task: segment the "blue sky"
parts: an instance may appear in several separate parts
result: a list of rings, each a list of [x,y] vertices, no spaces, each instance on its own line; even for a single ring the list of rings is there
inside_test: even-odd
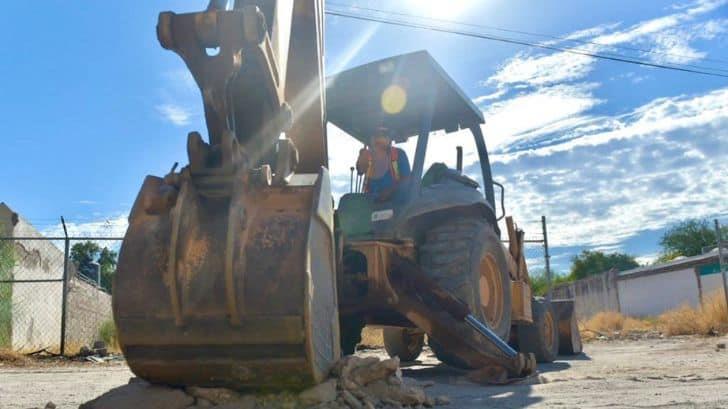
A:
[[[659,236],[669,224],[690,217],[718,217],[728,223],[728,80],[636,66],[458,36],[333,17],[326,18],[326,66],[329,74],[380,58],[421,49],[427,49],[483,110],[487,122],[483,129],[492,155],[495,178],[507,186],[507,208],[531,235],[538,235],[540,214],[550,219],[550,238],[556,269],[567,270],[569,257],[583,248],[626,251],[647,262],[656,255]],[[158,11],[193,11],[205,7],[205,1],[107,2],[44,1],[41,7],[31,2],[10,2],[0,17],[0,34],[5,40],[0,47],[0,123],[4,126],[0,138],[0,201],[4,201],[43,231],[56,232],[58,216],[64,215],[78,234],[124,234],[125,217],[146,174],[164,175],[175,161],[186,163],[185,143],[187,131],[205,130],[199,93],[179,58],[159,46],[154,33]],[[328,5],[343,11],[352,5],[495,27],[574,38],[592,43],[554,42],[602,53],[615,52],[659,63],[710,66],[728,70],[728,2],[724,0],[664,1],[572,1],[436,0],[368,1],[334,0]],[[329,142],[334,185],[340,194],[348,188],[348,170],[359,148],[353,140],[331,125]],[[451,149],[441,139],[429,160],[452,160]],[[547,39],[466,26],[470,30],[539,42]]]

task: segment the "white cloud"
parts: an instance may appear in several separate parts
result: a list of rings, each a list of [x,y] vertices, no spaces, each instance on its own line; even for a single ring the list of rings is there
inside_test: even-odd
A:
[[[121,214],[84,222],[79,222],[67,221],[66,226],[70,237],[123,237],[126,231],[128,224],[127,219],[127,215]],[[43,230],[41,233],[46,236],[63,237],[63,228],[60,223]]]
[[[199,88],[190,71],[184,67],[180,69],[166,72],[163,75],[169,84],[180,91],[182,91],[194,94],[195,96],[199,95]]]
[[[654,253],[651,254],[649,254],[641,256],[636,257],[635,260],[641,265],[647,265],[651,264],[655,261],[656,261],[660,254]]]
[[[486,101],[495,100],[499,99],[507,93],[507,90],[504,88],[496,91],[490,94],[480,96],[473,99],[473,103],[477,104],[481,104]]]
[[[585,29],[575,31],[563,37],[566,40],[577,40],[588,39],[611,31],[615,29],[621,25],[621,23],[608,23]]]
[[[505,64],[492,76],[488,79],[487,84],[502,86],[511,85],[522,83],[533,86],[541,86],[579,79],[584,77],[594,69],[594,60],[590,57],[561,52],[548,55],[530,56],[524,53],[520,53]]]
[[[559,85],[541,88],[531,93],[524,93],[515,97],[489,106],[484,112],[486,123],[484,127],[484,132],[487,136],[490,150],[496,150],[521,138],[528,132],[537,130],[541,131],[556,123],[573,118],[592,108],[601,102],[590,93],[598,84],[580,84],[576,85]]]
[[[727,31],[728,19],[717,19],[671,29],[656,33],[644,41],[652,46],[650,56],[653,61],[664,63],[683,64],[695,61],[706,57],[708,53],[697,50],[690,44],[697,40],[711,40]]]
[[[192,114],[190,110],[184,107],[178,105],[172,104],[161,104],[156,107],[158,113],[166,120],[177,126],[183,126],[189,124]]]
[[[659,98],[624,115],[592,118],[590,127],[577,126],[572,130],[573,138],[543,147],[493,155],[496,177],[506,182],[509,208],[519,220],[534,220],[541,214],[548,214],[550,221],[550,242],[555,246],[595,246],[617,248],[627,239],[647,230],[657,230],[683,219],[695,217],[709,217],[728,213],[728,205],[724,200],[728,169],[724,162],[728,154],[728,87],[699,95]]]
[[[506,162],[524,155],[547,156],[557,152],[570,151],[579,147],[586,147],[606,144],[613,140],[647,137],[655,134],[670,132],[676,130],[709,125],[728,117],[728,88],[723,88],[693,97],[682,96],[667,98],[659,98],[634,110],[630,113],[611,117],[601,117],[595,121],[600,122],[607,127],[596,127],[588,131],[581,129],[574,129],[581,135],[570,139],[566,142],[532,150],[496,155],[496,159]]]
[[[647,58],[656,62],[685,63],[705,57],[706,53],[694,49],[691,43],[698,39],[711,39],[726,31],[726,19],[714,19],[698,23],[693,23],[697,17],[715,10],[727,4],[727,0],[713,1],[700,0],[690,3],[675,13],[640,22],[622,30],[612,31],[618,24],[601,25],[577,31],[566,37],[587,41],[588,43],[566,45],[581,50],[598,53],[609,52],[630,53],[614,46],[633,44],[649,48],[647,52],[640,52],[639,58]],[[583,79],[595,69],[596,60],[590,57],[563,52],[545,53],[521,52],[508,61],[484,83],[501,89],[507,86],[515,87],[524,86],[537,87]],[[552,41],[544,44],[556,44],[563,41]]]
[[[160,103],[155,106],[156,113],[160,115],[161,119],[170,123],[176,126],[185,126],[190,124],[194,120],[201,119],[203,107],[200,100],[200,91],[191,73],[184,66],[180,60],[180,68],[164,72],[161,74],[163,86],[158,90]]]

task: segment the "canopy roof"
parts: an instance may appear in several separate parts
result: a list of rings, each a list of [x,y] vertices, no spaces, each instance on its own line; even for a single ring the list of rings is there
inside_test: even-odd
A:
[[[368,143],[370,136],[380,128],[386,128],[395,140],[402,141],[421,132],[424,115],[431,109],[431,131],[443,130],[450,132],[484,123],[482,113],[426,50],[375,61],[343,72],[327,78],[327,114],[328,120],[363,143]]]

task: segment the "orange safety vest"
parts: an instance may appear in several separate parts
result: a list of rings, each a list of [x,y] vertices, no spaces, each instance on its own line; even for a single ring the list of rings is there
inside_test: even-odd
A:
[[[398,162],[399,154],[399,149],[391,147],[390,150],[390,172],[395,183],[399,181],[400,177]],[[370,154],[365,180],[365,186],[364,191],[368,193],[369,191],[369,182],[372,177],[374,172],[373,160]]]

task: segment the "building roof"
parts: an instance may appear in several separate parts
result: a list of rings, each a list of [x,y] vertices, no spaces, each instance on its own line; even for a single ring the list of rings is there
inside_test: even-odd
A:
[[[688,257],[684,257],[664,263],[653,265],[644,266],[620,272],[618,276],[619,279],[624,279],[635,278],[640,276],[656,274],[688,268],[700,265],[713,263],[718,261],[718,252],[716,248],[715,250],[704,254]]]
[[[443,130],[450,132],[472,127],[484,123],[482,112],[427,51],[420,51],[377,61],[342,72],[327,79],[327,116],[328,120],[363,143],[368,143],[371,135],[381,127],[389,130],[393,139],[400,142],[421,132],[423,113],[432,110],[431,131]]]

